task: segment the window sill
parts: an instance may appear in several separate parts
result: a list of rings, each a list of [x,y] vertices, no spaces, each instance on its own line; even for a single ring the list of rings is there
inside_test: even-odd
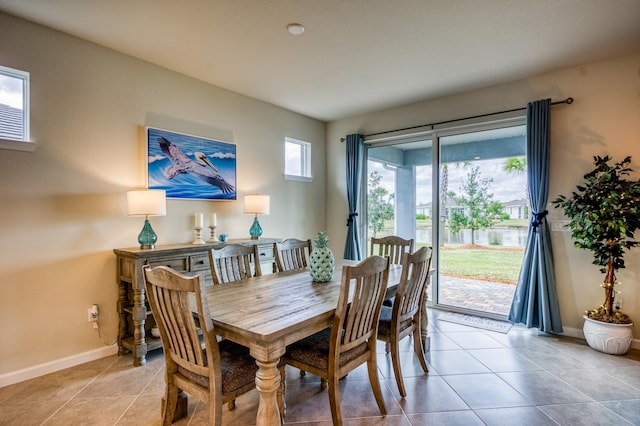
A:
[[[307,182],[313,182],[313,178],[311,177],[307,177],[294,175],[290,175],[284,174],[284,180],[298,181]]]
[[[32,152],[35,150],[36,144],[35,142],[29,141],[18,140],[6,139],[0,138],[0,149],[7,150],[27,152]]]

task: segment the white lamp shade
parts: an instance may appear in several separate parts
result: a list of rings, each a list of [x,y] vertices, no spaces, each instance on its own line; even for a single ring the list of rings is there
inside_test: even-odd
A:
[[[251,194],[244,196],[244,213],[249,214],[255,214],[268,215],[270,211],[270,195]]]
[[[166,215],[166,192],[163,190],[137,190],[127,192],[127,197],[128,215],[133,216],[162,216]]]

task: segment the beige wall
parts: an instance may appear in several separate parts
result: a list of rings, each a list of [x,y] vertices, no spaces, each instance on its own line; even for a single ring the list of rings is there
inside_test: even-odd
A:
[[[574,104],[553,107],[551,121],[552,143],[550,200],[559,194],[568,194],[581,180],[583,174],[591,170],[593,156],[609,154],[619,161],[627,155],[632,155],[634,168],[640,173],[640,53],[558,71],[459,95],[413,104],[330,123],[327,128],[327,176],[328,212],[327,221],[328,233],[332,239],[331,246],[336,252],[342,254],[346,232],[345,222],[348,213],[344,185],[345,149],[339,138],[354,132],[366,134],[521,107],[534,100],[548,98],[558,101],[570,96],[575,99]],[[599,286],[603,277],[591,263],[590,253],[573,248],[569,232],[552,232],[552,240],[555,257],[555,267],[563,324],[571,333],[581,329],[583,310],[598,307],[604,300],[603,290]],[[626,256],[627,268],[619,271],[624,310],[640,324],[640,248]],[[561,212],[550,207],[550,220],[563,220]],[[640,328],[636,324],[634,332],[636,339],[640,338]]]
[[[113,345],[117,334],[115,259],[112,248],[136,246],[143,219],[126,216],[126,190],[145,186],[144,144],[139,141],[139,126],[151,125],[171,130],[226,140],[237,144],[237,194],[257,191],[271,195],[271,214],[260,218],[266,236],[309,238],[325,227],[325,123],[222,89],[8,15],[0,14],[0,64],[31,72],[32,138],[38,143],[34,153],[0,150],[0,365],[0,375]],[[242,213],[241,201],[227,202],[168,200],[167,216],[150,219],[162,243],[193,241],[193,213],[217,212],[220,231],[228,232],[231,238],[246,237],[253,218]],[[283,142],[285,135],[312,143],[313,183],[283,181]],[[87,308],[94,303],[101,305],[100,335],[87,324]]]

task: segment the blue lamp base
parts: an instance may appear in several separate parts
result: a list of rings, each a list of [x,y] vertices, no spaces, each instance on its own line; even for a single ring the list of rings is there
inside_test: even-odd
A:
[[[138,241],[141,249],[155,249],[155,244],[157,240],[157,235],[153,230],[147,217],[144,224],[143,228],[138,237]]]
[[[250,233],[251,239],[260,239],[261,236],[263,231],[258,221],[257,215],[255,215],[253,223],[250,229]]]

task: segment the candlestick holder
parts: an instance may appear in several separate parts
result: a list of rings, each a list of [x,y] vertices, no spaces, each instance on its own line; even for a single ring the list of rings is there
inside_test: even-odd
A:
[[[207,243],[202,239],[202,228],[200,227],[195,227],[196,239],[191,243],[197,245],[202,245]]]
[[[215,233],[216,226],[212,225],[209,226],[210,232],[210,237],[208,241],[210,243],[216,243],[220,241],[216,238]]]

